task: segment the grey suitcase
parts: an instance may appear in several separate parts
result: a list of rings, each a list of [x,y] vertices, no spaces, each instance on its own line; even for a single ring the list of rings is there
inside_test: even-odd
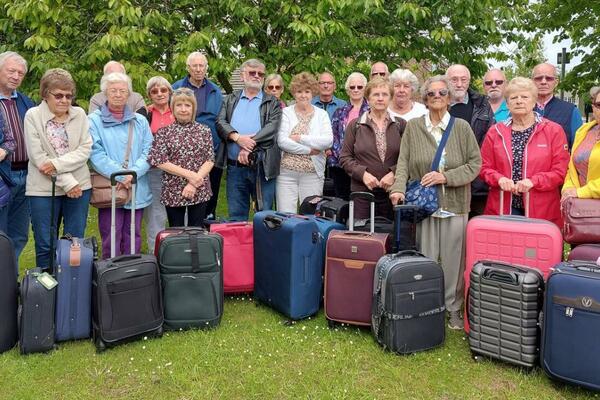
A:
[[[414,250],[408,250],[383,256],[376,265],[373,289],[372,314],[372,331],[377,341],[385,348],[400,354],[407,354],[429,349],[442,345],[445,339],[445,306],[444,277],[442,267],[437,263]]]
[[[53,349],[55,345],[55,316],[56,294],[56,286],[50,289],[42,285],[38,279],[43,272],[41,268],[34,268],[27,271],[22,281],[20,291],[21,303],[18,310],[19,318],[19,346],[21,354],[26,354],[40,352],[46,352]]]
[[[527,267],[522,267],[494,261],[478,261],[473,268],[470,275],[468,311],[470,328],[469,335],[469,344],[473,355],[481,355],[523,367],[532,368],[538,364],[540,339],[539,314],[542,308],[544,281],[541,271]]]

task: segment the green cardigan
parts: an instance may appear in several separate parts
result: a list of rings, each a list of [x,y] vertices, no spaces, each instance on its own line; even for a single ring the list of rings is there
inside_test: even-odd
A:
[[[443,173],[447,180],[445,187],[445,198],[442,193],[441,185],[438,185],[438,197],[444,209],[458,214],[467,214],[470,210],[470,184],[478,175],[481,165],[481,159],[480,150],[474,135],[468,123],[457,117],[445,149],[445,169]],[[396,169],[395,182],[391,189],[392,193],[396,192],[405,193],[407,180],[420,180],[422,176],[429,172],[437,147],[434,137],[427,131],[424,116],[411,120],[407,123],[402,140]]]

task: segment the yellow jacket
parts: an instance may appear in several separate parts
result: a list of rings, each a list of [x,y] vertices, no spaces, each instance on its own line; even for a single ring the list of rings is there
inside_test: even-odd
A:
[[[563,186],[563,190],[570,188],[576,188],[578,198],[600,198],[600,140],[594,146],[590,155],[586,185],[582,186],[580,184],[576,169],[573,162],[573,155],[571,156],[565,181]],[[574,155],[576,149],[583,140],[591,128],[597,124],[595,120],[581,126],[576,133],[572,152]]]

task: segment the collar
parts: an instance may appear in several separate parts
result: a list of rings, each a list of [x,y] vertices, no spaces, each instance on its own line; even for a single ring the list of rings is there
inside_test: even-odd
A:
[[[465,95],[462,100],[463,101],[453,101],[451,102],[451,106],[455,105],[456,104],[468,104],[469,102],[469,95],[468,90],[465,94]]]
[[[38,105],[41,115],[42,121],[44,125],[47,124],[48,121],[52,120],[55,116],[51,111],[46,101],[42,100],[39,106]],[[66,121],[67,122],[74,118],[75,116],[74,107],[70,105],[68,113],[68,117]]]
[[[122,121],[117,120],[112,114],[109,110],[106,102],[100,108],[101,119],[105,127],[111,127],[119,125],[129,121],[136,118],[134,113],[133,113],[128,105],[125,106],[124,113]]]
[[[18,95],[16,90],[13,90],[10,96],[10,97],[5,96],[1,94],[0,95],[0,99],[15,99],[19,96]]]
[[[372,123],[374,124],[372,119],[370,116],[370,112],[363,112],[360,116],[358,122],[361,124],[367,124]],[[395,122],[394,121],[387,110],[386,111],[386,120],[385,118],[386,124],[386,128],[391,122]]]
[[[255,97],[256,98],[260,99],[262,102],[263,98],[263,92],[261,89]],[[246,92],[244,88],[241,93],[240,99],[243,98],[250,99],[246,94]]]
[[[547,106],[550,101],[553,100],[554,96],[552,95],[548,100],[543,103],[538,103],[536,102],[537,107],[542,110]]]
[[[189,85],[195,88],[198,88],[206,86],[207,80],[205,77],[202,82],[198,87],[191,82],[189,74],[188,75],[186,78]]]
[[[450,114],[447,110],[446,112],[442,118],[442,119],[438,125],[434,126],[430,118],[430,115],[428,111],[425,115],[425,123],[427,131],[430,133],[432,132],[433,128],[438,127],[442,129],[443,130],[445,130],[450,120]]]
[[[535,120],[535,124],[538,124],[542,122],[542,118],[543,118],[541,114],[535,111],[533,111]],[[507,120],[503,121],[503,122],[505,125],[510,127],[512,125],[513,121],[513,119],[511,115]]]

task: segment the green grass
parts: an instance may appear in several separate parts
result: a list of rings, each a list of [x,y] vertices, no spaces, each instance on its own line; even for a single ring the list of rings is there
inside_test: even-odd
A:
[[[91,340],[61,343],[58,350],[45,354],[22,356],[15,349],[0,355],[0,399],[327,399],[580,399],[597,397],[594,393],[551,382],[539,368],[530,373],[499,363],[486,360],[477,363],[471,359],[468,345],[462,332],[448,331],[445,345],[434,350],[407,356],[399,356],[384,351],[376,344],[368,330],[348,327],[328,328],[322,312],[316,317],[287,326],[279,314],[263,306],[257,307],[250,297],[238,296],[226,299],[223,319],[219,327],[209,331],[169,332],[161,339],[145,340],[128,344],[97,354]],[[21,259],[21,268],[34,265],[33,244],[31,239]],[[88,235],[97,235],[95,213],[91,213],[88,225]],[[218,215],[226,216],[224,195]]]

